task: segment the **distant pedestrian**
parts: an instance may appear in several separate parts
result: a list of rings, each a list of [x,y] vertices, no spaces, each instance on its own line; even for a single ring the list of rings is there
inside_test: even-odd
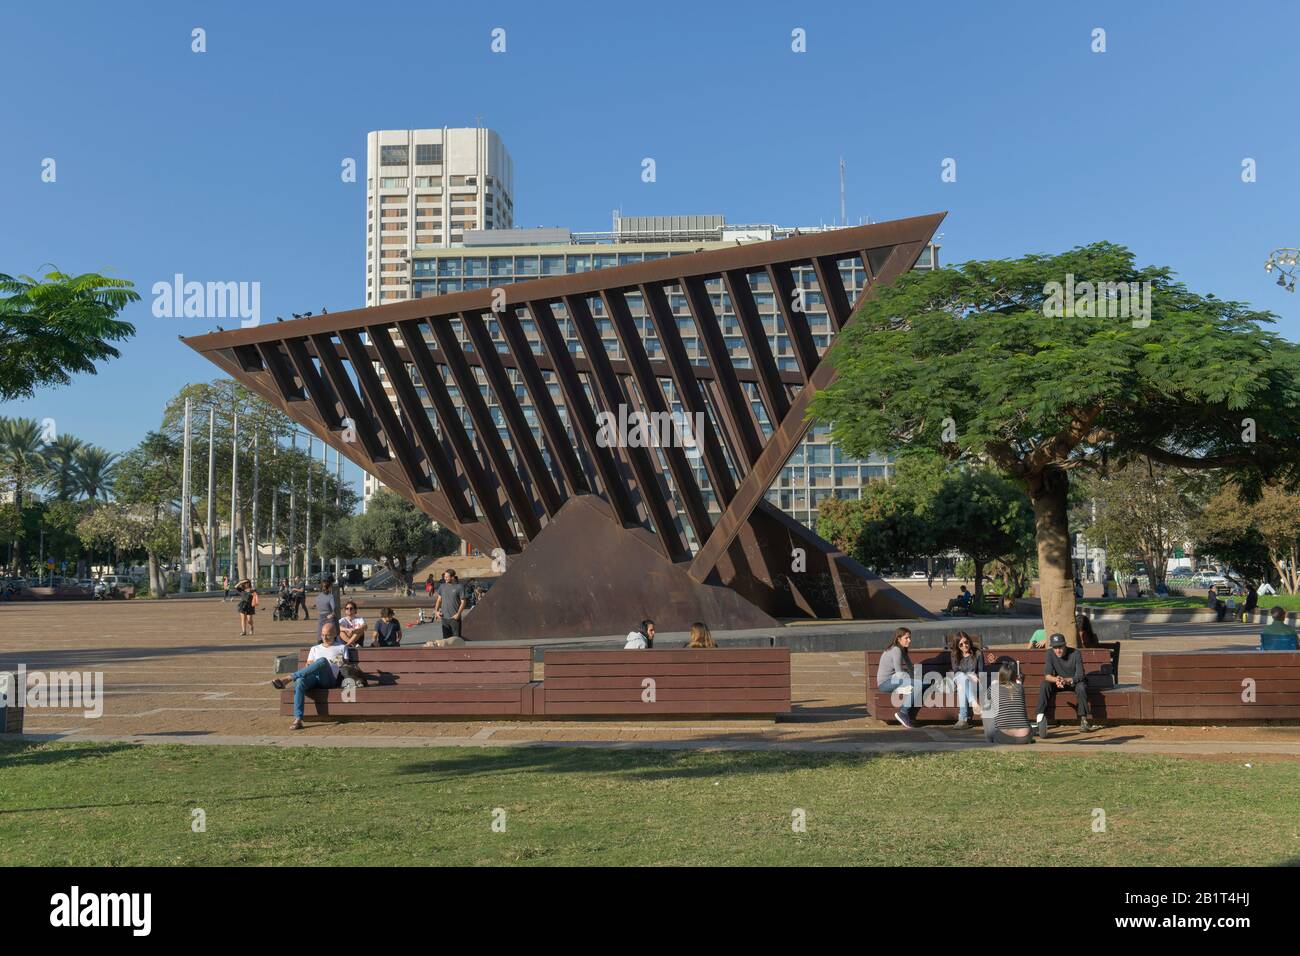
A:
[[[332,624],[337,625],[339,620],[339,607],[337,597],[333,590],[333,579],[327,575],[322,579],[321,592],[316,596],[315,606],[318,620],[317,624],[318,632],[325,624]]]

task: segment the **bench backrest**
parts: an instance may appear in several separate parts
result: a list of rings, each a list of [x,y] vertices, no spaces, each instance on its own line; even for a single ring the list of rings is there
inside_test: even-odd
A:
[[[1142,685],[1153,691],[1174,691],[1193,685],[1202,690],[1223,686],[1224,692],[1239,693],[1244,679],[1279,681],[1295,681],[1300,690],[1300,651],[1274,650],[1149,652],[1143,655]]]
[[[752,709],[782,712],[789,709],[790,689],[790,650],[786,648],[724,648],[703,650],[654,650],[546,651],[543,657],[544,671],[543,682],[549,708],[553,702],[599,701],[608,704],[633,704],[640,711],[647,678],[654,680],[661,710],[671,710],[671,701],[731,701],[741,710],[739,701],[754,701]]]
[[[1041,681],[1045,670],[1045,659],[1048,649],[994,648],[983,648],[986,669],[991,670],[999,658],[1008,657],[1018,660],[1025,683],[1035,685]],[[1114,686],[1115,682],[1110,651],[1104,648],[1082,648],[1074,651],[1083,655],[1085,677],[1090,687],[1098,688]],[[935,672],[947,673],[950,669],[949,652],[945,649],[919,649],[911,649],[910,656],[913,666],[921,666],[922,673]],[[883,650],[868,650],[866,654],[868,687],[873,693],[877,685],[876,677]]]
[[[481,684],[529,682],[532,678],[532,647],[479,647],[467,646],[450,648],[360,648],[355,651],[357,664],[372,680],[382,684]],[[299,655],[300,666],[305,665],[308,651],[304,648]]]

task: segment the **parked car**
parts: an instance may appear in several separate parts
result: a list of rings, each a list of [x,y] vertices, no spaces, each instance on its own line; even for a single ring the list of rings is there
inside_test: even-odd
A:
[[[913,580],[928,580],[928,575],[923,571],[913,571],[909,577]]]

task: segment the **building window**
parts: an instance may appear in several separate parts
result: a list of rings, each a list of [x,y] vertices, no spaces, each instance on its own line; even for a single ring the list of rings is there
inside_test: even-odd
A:
[[[416,149],[416,161],[417,165],[436,165],[442,163],[442,144],[417,144]]]
[[[399,146],[381,146],[381,166],[405,165],[408,163],[408,147],[404,145]]]
[[[408,180],[406,177],[388,177],[380,179],[380,188],[407,188]]]
[[[438,176],[434,177],[429,176],[415,177],[415,183],[417,187],[424,188],[440,188],[442,185],[442,177]]]
[[[494,256],[490,258],[490,274],[493,276],[508,276],[513,275],[513,258],[509,256]]]
[[[591,269],[591,255],[569,255],[567,258],[567,272],[571,274],[585,272]]]
[[[541,275],[557,275],[564,274],[565,267],[563,255],[545,255],[541,257]]]

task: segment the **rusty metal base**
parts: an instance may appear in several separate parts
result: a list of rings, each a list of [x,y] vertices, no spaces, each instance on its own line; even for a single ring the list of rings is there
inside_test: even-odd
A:
[[[533,640],[611,635],[630,632],[643,618],[652,618],[660,631],[686,631],[695,620],[719,630],[780,627],[778,618],[930,618],[928,612],[844,555],[829,550],[825,542],[775,508],[758,509],[732,551],[740,559],[728,561],[721,578],[701,584],[690,577],[687,564],[673,564],[663,557],[654,535],[645,528],[621,528],[605,500],[588,494],[571,498],[522,554],[513,557],[507,570],[464,622],[465,640]],[[790,566],[792,547],[805,548],[808,571],[781,573]]]
[[[462,633],[466,640],[527,640],[608,635],[631,632],[643,618],[654,619],[659,630],[686,631],[694,621],[703,621],[713,628],[754,628],[780,626],[777,621],[727,586],[700,584],[689,577],[686,564],[675,565],[663,557],[648,529],[619,527],[606,503],[598,497],[583,494],[569,500],[522,554],[512,557],[508,569],[465,620]]]

